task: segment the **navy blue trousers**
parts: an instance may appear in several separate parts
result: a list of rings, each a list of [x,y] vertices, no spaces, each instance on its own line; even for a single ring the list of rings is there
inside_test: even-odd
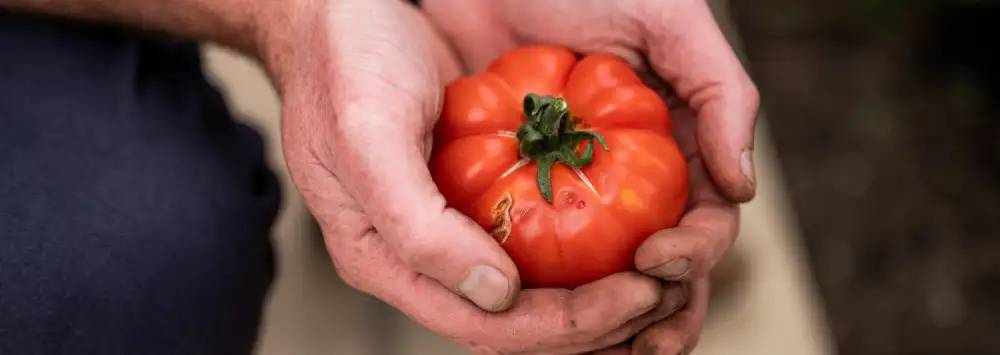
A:
[[[264,162],[262,140],[253,130],[233,122],[220,95],[203,77],[197,45],[119,29],[0,13],[0,354],[249,354],[254,344],[262,303],[274,271],[269,234],[280,200],[278,184]]]

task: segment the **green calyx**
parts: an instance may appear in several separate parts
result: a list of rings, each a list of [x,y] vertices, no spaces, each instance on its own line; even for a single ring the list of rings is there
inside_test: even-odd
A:
[[[538,162],[537,177],[539,189],[546,201],[553,203],[551,176],[551,169],[554,164],[561,162],[575,168],[581,168],[590,164],[593,160],[594,140],[598,142],[605,151],[609,149],[604,140],[603,136],[593,131],[577,130],[574,120],[570,114],[567,102],[562,98],[532,94],[528,94],[523,101],[526,122],[516,131],[520,144],[520,152],[523,157]],[[577,146],[586,139],[588,143],[581,155],[577,155]]]

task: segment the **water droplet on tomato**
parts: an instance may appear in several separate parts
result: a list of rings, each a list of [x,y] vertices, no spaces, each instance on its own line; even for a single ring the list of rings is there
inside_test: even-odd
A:
[[[586,202],[583,200],[579,200],[576,205],[577,209],[582,209],[586,207]]]

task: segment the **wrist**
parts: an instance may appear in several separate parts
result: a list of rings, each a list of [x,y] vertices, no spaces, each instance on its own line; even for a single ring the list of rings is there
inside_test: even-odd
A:
[[[276,89],[281,93],[306,70],[322,58],[317,58],[316,53],[321,53],[326,36],[322,23],[325,12],[325,0],[264,0],[269,4],[260,8],[255,17],[255,36],[252,54],[261,60]]]

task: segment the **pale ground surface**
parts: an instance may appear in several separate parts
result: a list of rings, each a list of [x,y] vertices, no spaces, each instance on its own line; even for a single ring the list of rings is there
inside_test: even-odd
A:
[[[223,89],[236,115],[262,132],[269,143],[268,157],[284,184],[284,203],[274,235],[279,270],[267,304],[257,352],[262,355],[286,355],[338,354],[353,355],[432,354],[441,355],[466,353],[460,347],[424,329],[393,309],[368,296],[355,291],[339,281],[327,257],[317,230],[312,225],[301,199],[290,185],[280,154],[278,129],[279,101],[256,63],[216,47],[207,47],[206,66]],[[768,137],[766,124],[759,124],[756,159],[760,184],[757,199],[744,207],[740,238],[729,254],[731,275],[720,282],[697,354],[794,355],[820,355],[833,354],[830,338],[796,228],[795,217],[787,202],[773,147]],[[716,13],[725,13],[725,7],[716,4]]]

